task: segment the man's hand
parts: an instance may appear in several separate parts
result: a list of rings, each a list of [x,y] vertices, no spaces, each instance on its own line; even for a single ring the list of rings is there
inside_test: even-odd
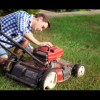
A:
[[[39,46],[45,46],[52,47],[53,45],[49,42],[41,42],[40,41]]]

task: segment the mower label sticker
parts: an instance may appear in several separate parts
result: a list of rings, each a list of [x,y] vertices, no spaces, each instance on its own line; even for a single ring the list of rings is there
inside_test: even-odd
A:
[[[25,76],[29,77],[30,78],[36,79],[36,78],[38,74],[38,73],[28,70],[27,70],[25,74]]]

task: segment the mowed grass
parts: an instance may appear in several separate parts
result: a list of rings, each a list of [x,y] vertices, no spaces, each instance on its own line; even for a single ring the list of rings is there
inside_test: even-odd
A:
[[[100,90],[100,14],[95,14],[97,15],[90,15],[74,16],[70,16],[60,17],[50,18],[51,26],[50,30],[49,28],[41,32],[34,32],[33,30],[33,35],[40,41],[48,41],[57,46],[63,49],[64,53],[63,57],[62,58],[68,61],[75,63],[80,60],[81,60],[81,63],[85,65],[86,71],[84,76],[79,78],[77,77],[72,76],[71,78],[64,82],[60,83],[59,83],[51,90]],[[3,66],[1,66],[0,69],[0,90],[41,90],[38,88],[33,88],[26,85],[22,83],[12,79],[5,76],[4,75],[3,70]],[[26,53],[24,56],[24,59],[32,59]],[[37,47],[37,46],[32,44],[32,46]]]

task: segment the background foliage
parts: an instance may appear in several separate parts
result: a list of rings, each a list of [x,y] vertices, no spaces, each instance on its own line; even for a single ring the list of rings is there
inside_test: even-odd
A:
[[[81,11],[89,11],[94,9],[43,9],[46,10],[53,11],[58,13],[59,12],[68,12]]]
[[[66,12],[77,11],[81,11],[81,9],[46,9],[44,10],[49,10],[57,12]],[[85,11],[87,10],[85,9],[84,9]]]
[[[37,12],[40,12],[40,9],[0,9],[0,15],[4,16],[4,15],[17,11],[25,11],[29,13],[29,14],[33,14]]]

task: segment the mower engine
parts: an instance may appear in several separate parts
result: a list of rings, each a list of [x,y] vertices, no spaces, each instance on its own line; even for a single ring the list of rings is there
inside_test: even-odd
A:
[[[42,62],[43,62],[43,64],[51,66],[49,67],[52,68],[56,66],[56,62],[59,61],[61,56],[63,56],[63,50],[60,48],[56,46],[49,47],[45,46],[41,47],[39,47],[35,49],[34,48],[33,55],[37,58]],[[36,60],[35,63],[36,64],[40,66],[42,65],[39,65],[39,64]]]

